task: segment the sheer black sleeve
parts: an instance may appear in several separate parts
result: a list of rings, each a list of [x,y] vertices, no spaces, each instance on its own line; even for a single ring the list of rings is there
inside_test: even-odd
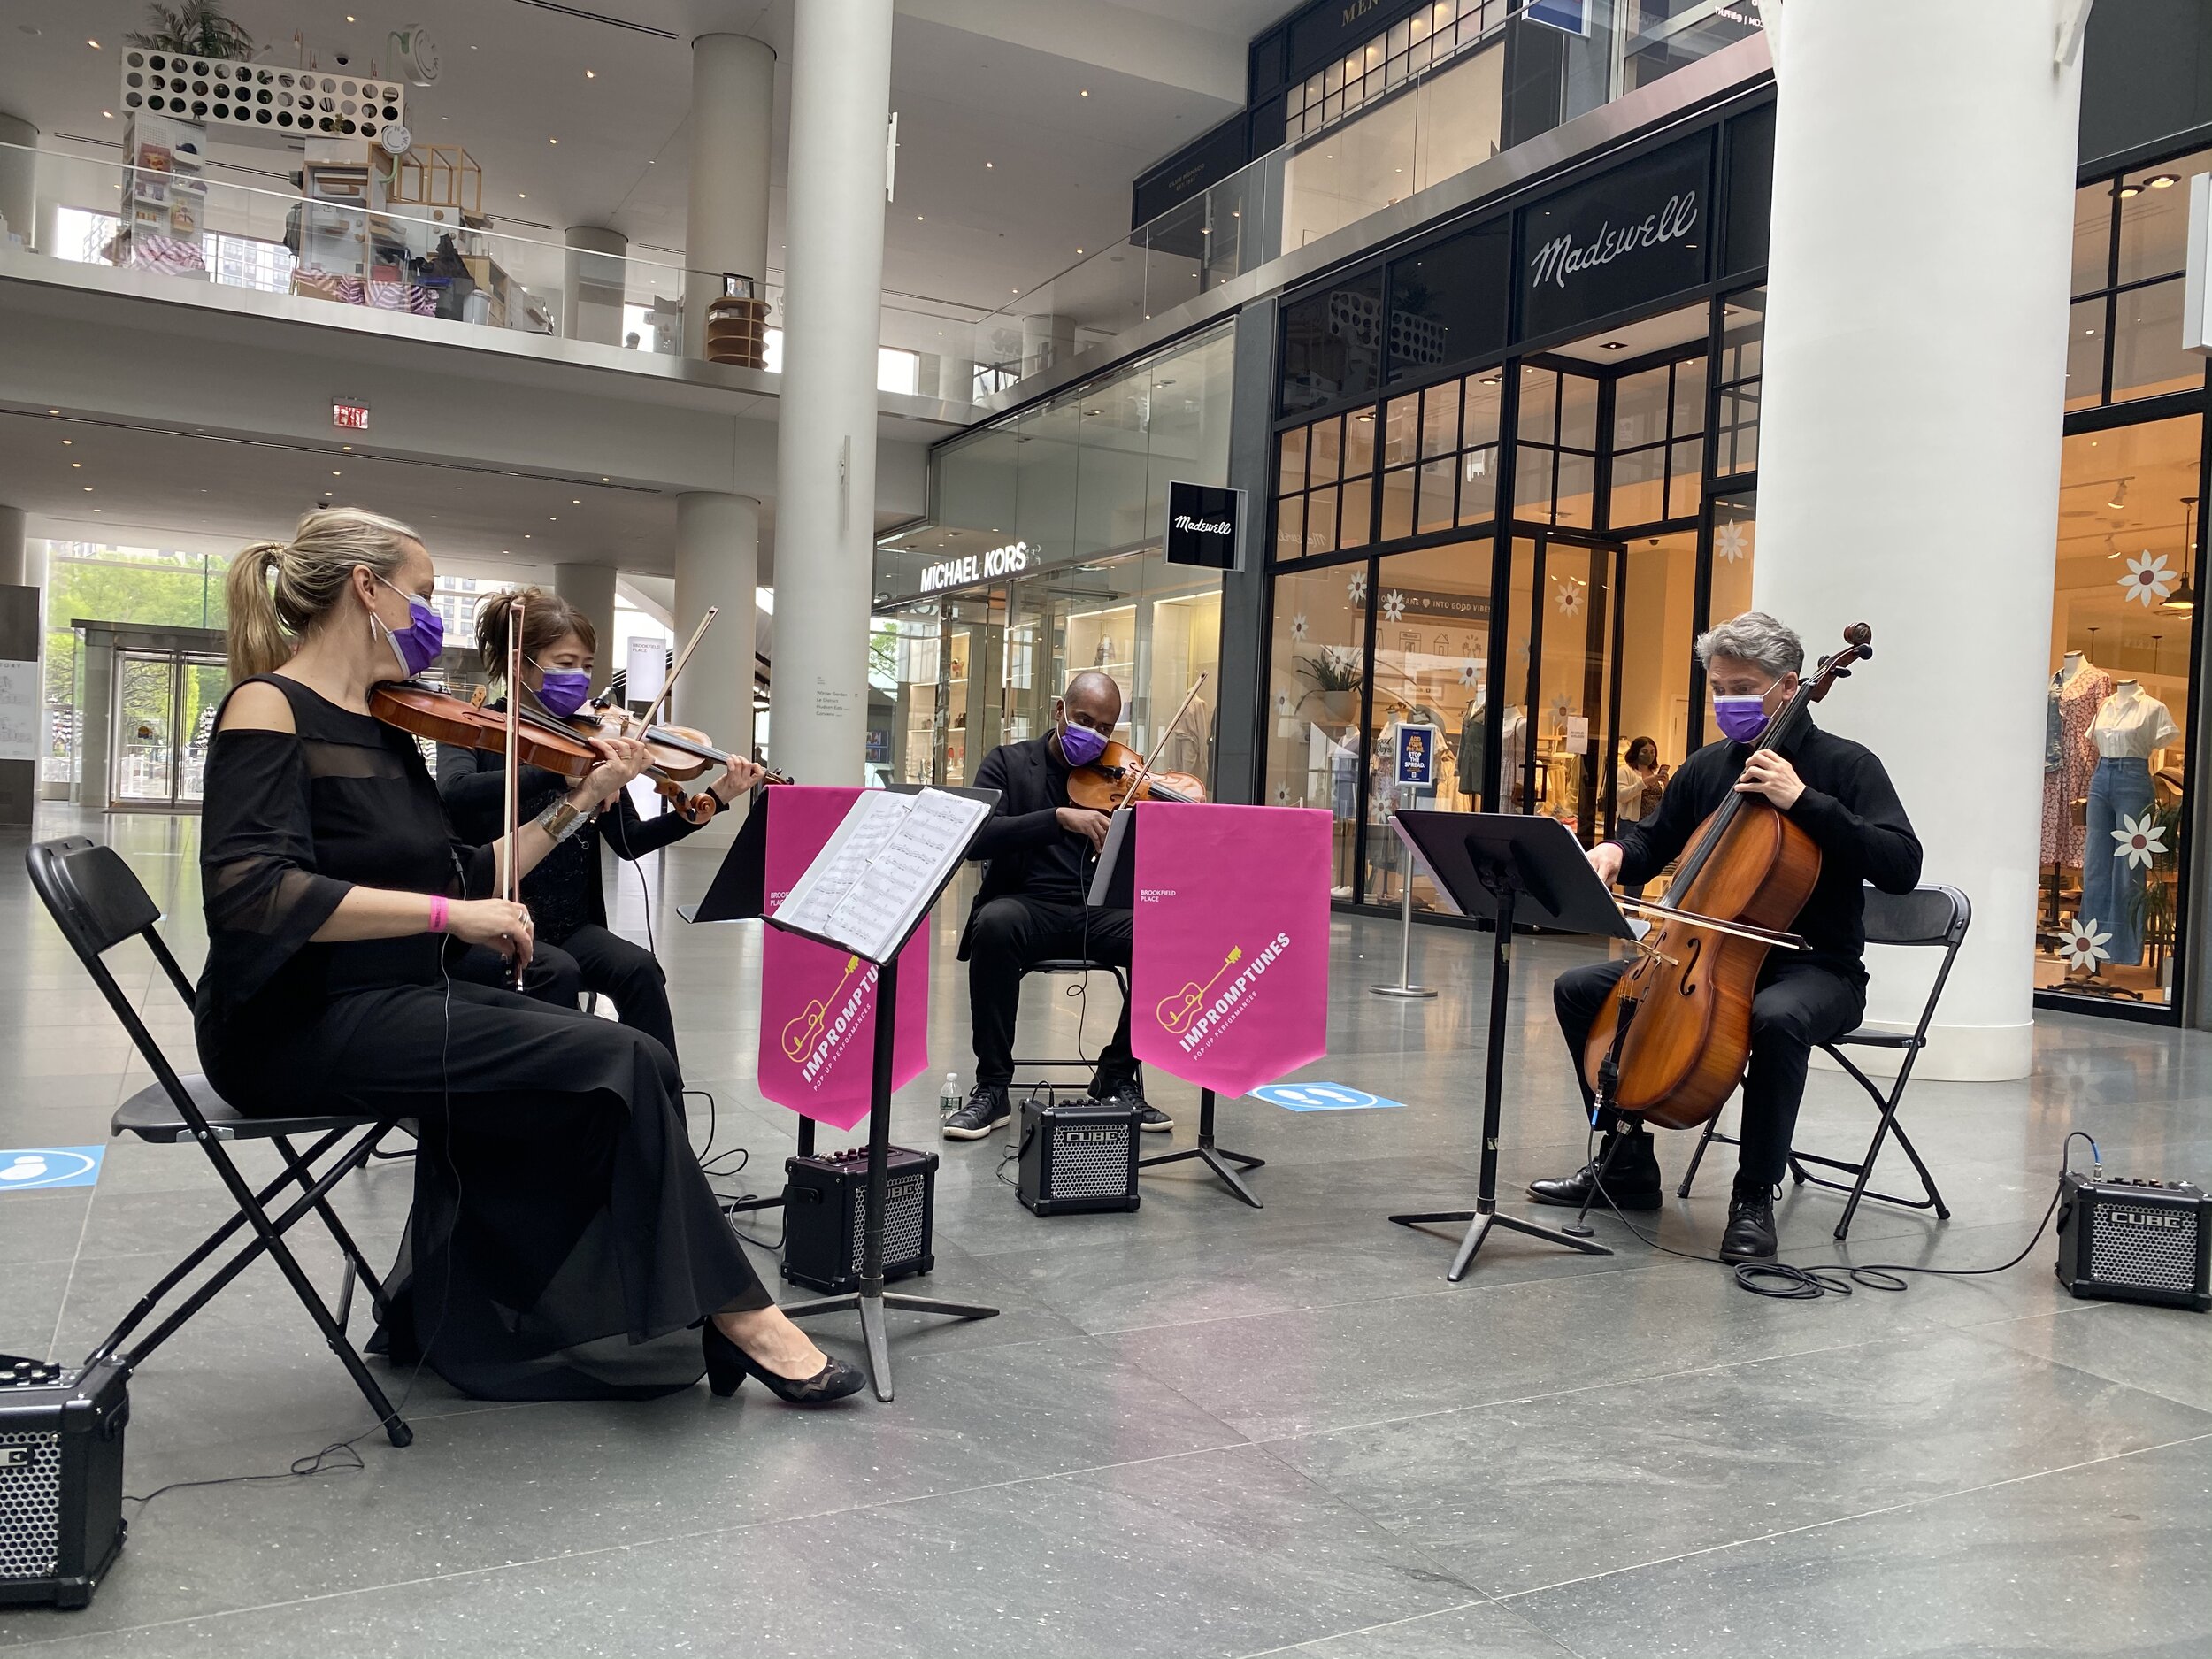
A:
[[[623,858],[633,861],[684,838],[699,827],[672,810],[648,818],[639,812],[626,788],[620,792],[603,817],[603,840]]]
[[[218,730],[212,740],[205,775],[202,861],[204,911],[210,937],[209,970],[227,1001],[242,1001],[256,995],[329,918],[353,885],[317,873],[309,795],[309,776],[301,741],[295,733],[259,729]]]

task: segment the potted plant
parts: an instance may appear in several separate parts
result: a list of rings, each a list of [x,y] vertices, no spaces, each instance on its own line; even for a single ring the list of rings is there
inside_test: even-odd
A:
[[[1362,678],[1360,654],[1352,648],[1325,644],[1316,656],[1294,658],[1297,672],[1312,687],[1300,703],[1318,700],[1322,721],[1333,725],[1354,725],[1358,718]]]
[[[182,0],[173,7],[153,3],[148,9],[150,29],[126,35],[127,43],[140,48],[221,61],[247,61],[254,56],[257,46],[244,28],[224,14],[222,0]]]

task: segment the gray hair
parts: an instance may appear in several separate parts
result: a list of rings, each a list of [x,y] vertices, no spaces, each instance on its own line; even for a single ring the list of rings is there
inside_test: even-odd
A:
[[[1701,664],[1709,667],[1714,657],[1725,657],[1757,665],[1778,680],[1786,674],[1801,672],[1806,657],[1802,641],[1796,632],[1765,612],[1748,611],[1705,632],[1696,640],[1695,648]]]

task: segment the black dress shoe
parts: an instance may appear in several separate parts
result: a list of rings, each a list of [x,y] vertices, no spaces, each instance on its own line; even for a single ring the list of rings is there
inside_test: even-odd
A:
[[[1719,1249],[1720,1259],[1729,1263],[1771,1259],[1777,1255],[1778,1240],[1773,1213],[1771,1189],[1763,1187],[1747,1191],[1740,1188],[1732,1195],[1728,1221]]]
[[[710,1317],[702,1329],[706,1371],[713,1394],[726,1398],[734,1394],[749,1375],[757,1379],[784,1402],[800,1405],[823,1404],[857,1393],[867,1382],[863,1371],[834,1357],[827,1358],[821,1370],[806,1379],[792,1380],[770,1371],[727,1338]]]
[[[1526,1189],[1531,1198],[1540,1204],[1580,1209],[1586,1201],[1601,1208],[1608,1196],[1613,1205],[1623,1210],[1655,1210],[1662,1206],[1661,1174],[1648,1133],[1623,1137],[1605,1183],[1605,1195],[1594,1197],[1598,1164],[1594,1161],[1570,1176],[1533,1180]]]
[[[972,1088],[965,1103],[941,1121],[941,1133],[946,1140],[972,1141],[986,1138],[1010,1118],[1011,1107],[1008,1091],[1002,1084],[978,1084]]]

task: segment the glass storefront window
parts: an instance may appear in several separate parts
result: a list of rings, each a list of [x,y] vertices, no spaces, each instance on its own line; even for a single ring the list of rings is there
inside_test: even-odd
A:
[[[1602,780],[1603,835],[1617,834],[1622,824],[1650,816],[1663,790],[1665,778],[1688,757],[1697,728],[1692,701],[1692,661],[1697,559],[1694,531],[1635,540],[1625,551],[1618,720],[1612,744],[1613,771]],[[1644,739],[1649,739],[1656,771],[1629,766]]]
[[[1372,902],[1398,902],[1406,864],[1402,847],[1386,824],[1386,810],[1394,805],[1453,810],[1479,810],[1484,782],[1484,729],[1491,679],[1488,664],[1489,596],[1492,541],[1485,537],[1381,558],[1377,565],[1374,665],[1367,747],[1378,767],[1371,802],[1366,896]],[[1443,733],[1434,764],[1437,786],[1394,801],[1394,726],[1402,722],[1434,726]],[[1413,890],[1416,909],[1437,909],[1435,895],[1425,877],[1417,877]]]
[[[1731,295],[1723,303],[1722,347],[1718,368],[1719,396],[1715,471],[1722,478],[1756,471],[1765,294],[1763,288]]]
[[[1275,804],[1327,809],[1333,819],[1333,892],[1348,900],[1355,892],[1361,751],[1360,715],[1365,676],[1365,617],[1368,592],[1368,566],[1357,564],[1307,572],[1286,572],[1276,576],[1270,664],[1267,760],[1263,800]]]
[[[2041,859],[2035,979],[2038,988],[2116,1002],[2162,1004],[2171,1001],[2184,829],[2184,758],[2193,700],[2189,672],[2199,564],[2202,419],[2192,416],[2065,438],[2044,769]]]
[[[1755,537],[1756,499],[1755,491],[1717,498],[1713,504],[1713,538],[1709,616],[1713,624],[1730,620],[1752,608],[1752,577]]]
[[[2077,194],[2073,268],[2074,298],[2069,326],[2066,407],[2073,410],[2204,387],[2206,363],[2181,348],[2180,319],[2187,230],[2187,179],[2212,165],[2212,150],[2120,174],[2082,188]]]

